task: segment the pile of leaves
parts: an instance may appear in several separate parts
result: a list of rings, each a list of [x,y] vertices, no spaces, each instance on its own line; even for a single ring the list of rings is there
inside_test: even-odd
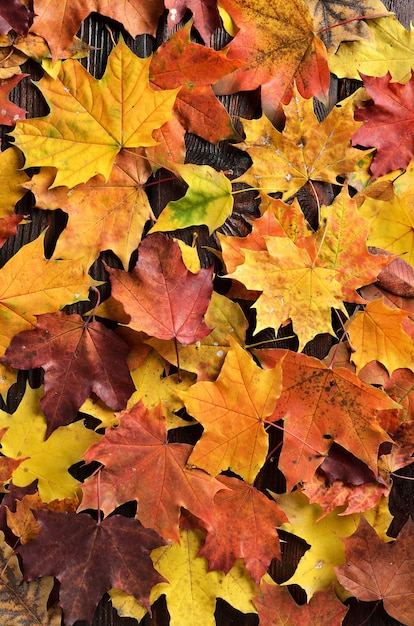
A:
[[[414,535],[410,520],[393,540],[389,499],[395,473],[412,463],[414,382],[414,127],[414,36],[377,0],[334,2],[314,0],[166,0],[61,2],[8,0],[0,2],[1,123],[12,129],[1,154],[0,238],[6,260],[0,270],[1,366],[0,386],[5,410],[0,411],[3,561],[0,598],[3,622],[72,625],[78,620],[91,621],[100,598],[108,591],[119,615],[143,619],[155,601],[164,594],[172,625],[214,625],[217,597],[242,612],[256,614],[257,624],[341,624],[354,597],[406,625],[414,625]],[[93,10],[119,23],[102,78],[94,78],[80,62],[92,52],[75,34]],[[10,91],[27,77],[21,65],[44,72],[37,84],[50,112],[35,118],[8,99]],[[215,147],[226,145],[243,168],[237,172],[191,162],[186,143],[194,134]],[[252,120],[229,115],[222,102],[239,92],[254,92],[261,101]],[[30,224],[30,197],[50,227],[11,254],[7,253]],[[288,578],[276,575],[289,536],[301,539],[304,553]],[[165,40],[148,58],[139,58],[125,42],[140,35],[154,36],[164,24]],[[27,382],[23,396],[11,413],[6,410],[23,372],[38,368],[44,373],[40,386]],[[150,190],[167,183],[180,191],[157,215]],[[360,80],[356,92],[334,104],[329,98],[339,77]],[[263,486],[263,473],[275,475],[276,492]],[[291,596],[291,585],[302,588],[302,605]],[[237,229],[236,215],[244,212],[246,230]],[[226,33],[226,45],[217,46],[217,32]]]

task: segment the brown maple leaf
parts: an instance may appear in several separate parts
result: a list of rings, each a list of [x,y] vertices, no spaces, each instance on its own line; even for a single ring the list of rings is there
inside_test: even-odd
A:
[[[63,610],[65,626],[71,626],[78,620],[92,621],[94,611],[103,594],[114,587],[134,596],[150,611],[149,592],[154,585],[165,580],[153,567],[149,554],[154,549],[167,543],[152,529],[144,528],[138,520],[115,515],[97,524],[88,514],[58,513],[47,511],[35,511],[35,517],[41,528],[40,533],[36,539],[18,548],[18,552],[23,562],[24,580],[32,580],[41,576],[54,576],[60,581],[59,601]]]
[[[212,281],[213,267],[202,269],[196,275],[189,271],[184,264],[178,243],[159,233],[155,233],[146,237],[141,243],[138,249],[138,261],[132,272],[107,268],[110,276],[113,297],[122,303],[124,310],[130,317],[129,326],[137,331],[142,331],[153,337],[166,340],[174,338],[182,344],[191,344],[207,336],[211,331],[203,321],[213,290]]]
[[[87,462],[98,461],[106,466],[100,473],[100,506],[106,515],[119,505],[133,499],[138,499],[138,509],[137,516],[144,525],[152,528],[167,539],[179,541],[178,526],[181,506],[202,520],[209,528],[213,523],[213,495],[224,486],[202,470],[185,468],[192,449],[190,445],[179,443],[168,443],[167,439],[165,419],[159,405],[150,411],[140,402],[130,409],[119,414],[120,425],[108,431],[99,443],[89,448],[84,457]],[[81,505],[83,509],[96,507],[97,476],[86,481],[82,488],[84,497]]]
[[[37,316],[36,330],[23,332],[14,337],[1,361],[18,369],[29,369],[41,366],[45,372],[45,394],[40,404],[48,422],[47,437],[58,427],[72,422],[78,410],[93,390],[113,410],[123,410],[128,399],[135,389],[126,362],[128,347],[123,340],[99,322],[85,321],[77,314],[67,315],[62,312]]]
[[[356,533],[343,539],[346,553],[346,564],[334,568],[339,581],[343,586],[360,600],[365,601],[383,600],[385,610],[390,616],[404,624],[413,624],[414,609],[414,525],[411,520],[407,522],[396,541],[390,543],[386,543],[380,539],[375,531],[362,516]]]

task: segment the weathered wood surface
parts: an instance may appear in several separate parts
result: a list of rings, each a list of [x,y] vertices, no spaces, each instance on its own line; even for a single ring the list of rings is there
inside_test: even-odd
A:
[[[85,21],[79,34],[83,40],[95,48],[84,62],[87,69],[98,78],[102,76],[107,55],[112,48],[111,31],[116,34],[120,31],[118,24],[95,14]],[[188,161],[200,164],[208,164],[218,169],[233,170],[236,177],[246,168],[249,162],[240,160],[240,153],[225,142],[216,147],[190,134],[187,138]],[[35,238],[48,225],[51,232],[60,230],[53,213],[34,209],[25,196],[18,211],[31,214],[31,222],[20,229],[18,235],[7,242],[0,252],[0,267],[22,246]],[[390,505],[395,518],[392,535],[397,535],[409,515],[414,516],[414,493],[413,482],[395,479]],[[381,608],[374,610],[376,603],[359,603],[351,600],[353,606],[352,616],[345,619],[344,626],[398,626],[398,622],[387,616]],[[39,92],[29,81],[22,81],[12,94],[12,100],[30,112],[31,116],[47,114],[47,108]],[[275,564],[271,573],[277,581],[286,580],[292,573],[305,548],[299,540],[291,540],[287,534],[283,550],[284,556],[282,564]],[[246,232],[247,218],[257,212],[253,198],[244,193],[243,201],[236,196],[237,200],[232,218],[225,226],[225,232],[239,234]],[[216,615],[217,626],[255,626],[259,623],[256,615],[243,615],[219,599],[217,604]],[[252,117],[260,105],[257,92],[222,98],[232,116]],[[137,626],[136,620],[119,617],[105,596],[96,611],[92,626]],[[151,186],[151,203],[157,216],[168,201],[183,194],[179,184],[169,183]],[[145,57],[152,53],[165,36],[165,21],[160,27],[156,40],[148,36],[138,37],[135,41],[124,33],[127,43],[140,56]],[[384,4],[395,13],[402,23],[407,27],[414,18],[414,0],[383,0]],[[278,492],[284,491],[283,476],[269,463],[266,470],[259,477],[256,486]],[[169,618],[164,599],[160,598],[154,605],[152,618],[148,616],[141,622],[141,626],[168,626]],[[7,409],[13,412],[25,388],[23,378],[12,390],[7,400]],[[333,102],[354,88],[350,81],[337,81]],[[315,343],[312,354],[323,358],[327,346]],[[208,238],[207,229],[200,227],[199,240],[201,244],[212,243]],[[26,70],[35,78],[39,70],[34,63]],[[414,477],[414,465],[399,473]],[[298,587],[295,595],[298,601],[305,601],[304,595]],[[217,45],[222,45],[225,34],[218,34]],[[203,253],[202,261],[205,266],[212,261]],[[100,270],[97,263],[94,278],[101,278]],[[3,129],[3,150],[8,141]],[[77,622],[75,626],[86,626],[86,622]],[[272,443],[275,447],[278,442],[276,434]],[[183,441],[181,431],[176,440]],[[160,172],[157,176],[160,180],[164,174]]]

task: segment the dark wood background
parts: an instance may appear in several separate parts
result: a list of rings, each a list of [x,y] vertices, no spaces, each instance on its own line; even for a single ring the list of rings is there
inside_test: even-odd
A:
[[[122,30],[119,24],[93,13],[83,24],[79,34],[82,40],[95,48],[87,59],[82,61],[89,72],[98,78],[102,77],[108,55],[113,46],[108,26],[116,38]],[[235,178],[250,165],[247,157],[225,142],[216,147],[194,135],[186,136],[187,162],[210,165],[216,169],[233,170]],[[37,237],[46,226],[56,236],[61,226],[58,213],[38,210],[34,208],[29,194],[18,206],[18,211],[31,216],[31,222],[19,228],[18,235],[7,242],[0,251],[0,268],[23,245]],[[410,515],[414,518],[414,482],[395,478],[390,499],[391,512],[396,516],[389,533],[396,537]],[[380,605],[350,600],[350,609],[344,621],[344,626],[396,626],[400,623],[389,617]],[[278,583],[287,580],[292,574],[306,546],[304,542],[285,533],[284,538],[282,563],[274,562],[269,572]],[[227,234],[246,234],[248,230],[248,218],[258,214],[253,195],[237,194],[233,215],[221,229]],[[26,79],[16,87],[11,97],[14,102],[28,111],[30,117],[47,114],[47,107],[37,89]],[[258,91],[221,98],[232,116],[252,117],[260,112],[260,97]],[[216,610],[216,626],[256,626],[260,622],[255,614],[243,615],[219,598]],[[168,182],[150,187],[150,200],[155,215],[159,214],[167,202],[183,195],[183,189],[179,183]],[[112,607],[108,596],[104,596],[96,611],[92,626],[137,626],[137,621],[130,618],[120,618]],[[127,33],[122,32],[127,43],[141,58],[150,55],[166,37],[166,23],[165,18],[161,20],[156,39],[149,36],[142,36],[133,40]],[[275,467],[276,463],[267,463],[255,483],[255,487],[281,492],[285,490],[283,477]],[[382,0],[386,7],[394,12],[401,22],[407,27],[414,18],[414,0]],[[152,617],[146,616],[141,622],[142,626],[167,626],[170,621],[164,600],[163,596],[154,604]],[[356,81],[340,81],[334,79],[331,94],[332,105],[357,87]],[[213,260],[202,246],[215,244],[214,237],[209,239],[206,227],[199,227],[198,232],[199,249],[203,265],[208,266]],[[11,390],[3,408],[13,412],[23,393],[25,383],[23,375]],[[174,440],[193,443],[195,434],[189,429],[181,429],[178,433],[173,432],[171,436]],[[329,347],[320,341],[313,344],[310,354],[322,359]],[[36,79],[40,78],[41,72],[36,64],[30,62],[22,69]],[[306,599],[300,588],[292,586],[291,592],[298,602],[303,603]],[[312,203],[306,192],[302,203],[312,220]],[[226,33],[215,34],[215,46],[219,48],[226,43]],[[95,263],[93,270],[95,278],[103,278],[101,263]],[[2,127],[2,142],[3,150],[8,144],[7,131],[12,129]],[[414,478],[414,464],[398,473]],[[162,180],[166,174],[161,171],[155,176],[155,180]],[[277,447],[279,436],[277,432],[271,445]],[[225,290],[225,281],[221,280],[216,288]],[[40,380],[39,371],[28,375]],[[116,265],[116,260],[103,256],[112,265]],[[86,622],[77,622],[75,626],[86,626]],[[323,117],[323,109],[316,110]],[[187,239],[191,242],[191,232]]]

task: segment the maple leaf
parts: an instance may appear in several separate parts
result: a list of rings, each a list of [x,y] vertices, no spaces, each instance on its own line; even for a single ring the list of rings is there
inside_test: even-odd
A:
[[[410,78],[413,62],[414,45],[413,38],[413,26],[408,31],[395,16],[390,15],[389,17],[369,20],[367,24],[372,37],[350,43],[342,43],[335,55],[330,56],[328,60],[330,70],[340,78],[347,78],[360,80],[360,73],[371,76],[384,76],[387,72],[391,73],[393,81],[404,83]]]
[[[185,344],[193,343],[208,335],[212,331],[204,323],[203,318],[212,294],[212,278],[213,268],[200,270],[198,274],[193,274],[187,270],[182,260],[179,245],[158,232],[146,237],[139,246],[137,264],[131,273],[108,268],[114,298],[122,303],[124,310],[130,317],[129,326],[135,330],[145,332],[149,335],[161,339],[171,339],[175,337],[178,342]]]
[[[270,235],[262,238],[257,250],[244,248],[243,240],[239,240],[244,254],[243,263],[227,276],[244,284],[249,289],[264,290],[253,307],[257,310],[256,332],[271,326],[276,329],[291,317],[295,331],[298,335],[301,347],[313,338],[316,332],[332,332],[331,317],[331,307],[343,310],[343,301],[364,302],[355,290],[359,287],[375,280],[380,267],[390,263],[390,257],[369,254],[366,245],[366,237],[369,229],[368,224],[361,221],[356,205],[344,188],[331,207],[321,207],[321,227],[317,233],[299,239],[294,243],[290,238]],[[344,229],[343,225],[354,218],[359,220],[360,228],[357,233]],[[223,257],[226,264],[226,249],[223,248]],[[249,241],[249,236],[244,239]]]
[[[214,521],[213,528],[208,531],[205,544],[198,554],[207,558],[210,569],[221,570],[227,573],[233,566],[236,559],[243,558],[247,570],[257,585],[268,568],[272,559],[280,557],[279,542],[276,527],[288,520],[285,516],[272,501],[252,486],[235,478],[221,477],[219,481],[229,489],[219,491],[214,497]]]
[[[268,371],[261,370],[253,361],[250,355],[232,339],[229,338],[231,349],[227,354],[218,378],[215,382],[198,382],[187,391],[179,393],[189,413],[203,425],[204,431],[189,459],[189,463],[202,468],[214,476],[230,468],[247,482],[252,483],[265,461],[268,450],[268,437],[263,423],[273,414],[277,398],[281,391],[281,371],[280,366]]]
[[[154,550],[151,555],[156,569],[168,579],[169,583],[160,583],[156,589],[156,598],[165,592],[171,626],[191,626],[199,623],[205,626],[215,626],[216,622],[214,615],[217,596],[230,600],[233,606],[243,612],[255,612],[254,606],[251,602],[251,598],[257,593],[257,588],[251,579],[246,581],[246,574],[241,567],[233,570],[225,577],[222,571],[208,571],[206,559],[197,556],[202,544],[203,532],[198,530],[181,530],[180,535],[180,542],[175,544]]]
[[[11,77],[0,81],[0,124],[13,125],[19,120],[26,118],[26,111],[8,100],[9,95],[11,90],[15,88],[23,78],[29,75],[27,74],[17,74]]]
[[[346,555],[346,564],[335,568],[336,574],[340,583],[360,600],[367,601],[383,600],[385,610],[393,618],[405,624],[411,624],[414,606],[413,589],[414,585],[413,550],[413,523],[408,521],[395,542],[386,543],[380,539],[375,531],[362,517],[357,530],[351,537],[344,539]]]
[[[0,0],[0,33],[5,34],[12,30],[19,34],[23,34],[27,33],[33,21],[34,13],[18,0]]]
[[[322,100],[326,98],[329,85],[329,72],[326,57],[326,50],[320,39],[314,35],[312,17],[304,0],[288,0],[282,4],[276,0],[267,1],[263,0],[221,0],[220,6],[229,13],[239,29],[234,39],[224,50],[228,52],[228,59],[240,59],[245,61],[245,66],[219,81],[214,90],[221,94],[254,89],[262,85],[262,102],[269,115],[277,108],[280,102],[289,99],[291,89],[295,80],[301,95],[307,98],[315,96]]]
[[[369,29],[366,23],[361,18],[365,19],[387,15],[389,13],[383,3],[378,0],[308,0],[309,9],[313,16],[315,25],[315,29],[327,48],[329,55],[333,53],[341,42],[346,41],[369,41],[372,37]]]
[[[218,172],[208,165],[183,164],[183,165],[176,164],[173,169],[189,186],[184,197],[170,202],[164,208],[150,232],[165,231],[172,231],[194,225],[207,224],[210,235],[224,223],[227,218],[231,215],[233,208],[232,186],[230,181],[223,172]]]
[[[384,201],[368,198],[364,202],[360,210],[361,215],[370,220],[370,229],[367,243],[371,246],[377,246],[393,254],[398,255],[414,268],[414,219],[413,215],[414,201],[412,190],[404,191],[400,194],[395,194],[392,201]]]
[[[0,354],[3,355],[13,336],[21,331],[34,328],[36,323],[36,316],[43,313],[56,311],[64,306],[87,298],[87,290],[93,282],[84,272],[79,261],[46,260],[43,255],[43,235],[32,242],[23,246],[4,266],[0,271],[1,280],[0,309],[1,330],[0,335]],[[36,264],[31,262],[36,258]]]
[[[177,23],[183,19],[187,9],[191,10],[193,14],[194,24],[207,46],[208,45],[212,34],[221,25],[220,18],[217,6],[217,0],[165,0],[165,7],[169,9],[168,20],[169,31],[171,31]]]
[[[228,59],[222,51],[216,51],[190,41],[190,30],[192,25],[190,21],[186,26],[180,29],[158,48],[152,58],[150,69],[150,85],[159,89],[167,89],[180,88],[174,106],[174,112],[183,127],[188,131],[196,134],[216,145],[218,141],[235,136],[235,131],[230,117],[222,104],[215,96],[211,87],[218,79],[240,67],[243,63]]]
[[[160,0],[125,0],[120,3],[107,0],[71,0],[62,4],[48,0],[36,0],[36,15],[31,30],[45,38],[52,52],[52,59],[54,63],[61,57],[63,51],[71,45],[73,38],[79,29],[82,21],[92,12],[98,12],[122,23],[127,31],[134,37],[145,32],[155,36],[159,18],[164,9],[164,3]]]
[[[128,346],[112,331],[99,322],[84,321],[78,314],[68,315],[62,312],[38,315],[36,329],[22,332],[15,336],[2,359],[7,364],[18,369],[30,369],[41,366],[45,372],[45,394],[41,402],[41,408],[48,421],[47,438],[58,427],[71,423],[75,418],[78,410],[92,391],[114,410],[124,409],[128,399],[135,389],[133,384],[126,361]]]
[[[355,110],[355,120],[365,122],[352,136],[352,145],[375,147],[377,151],[370,166],[373,180],[384,174],[399,168],[403,169],[408,165],[414,154],[414,128],[413,124],[414,70],[410,79],[406,84],[391,82],[391,76],[389,72],[381,78],[372,77],[361,74],[365,88],[374,103]]]
[[[339,444],[365,463],[377,476],[377,460],[379,447],[382,442],[392,441],[378,423],[376,416],[377,412],[386,409],[395,408],[396,404],[383,392],[363,382],[354,374],[342,368],[331,370],[317,359],[305,355],[274,349],[257,351],[259,360],[265,365],[272,367],[283,358],[283,387],[271,420],[285,419],[284,442],[279,464],[287,480],[288,490],[301,481],[310,481],[314,473],[323,461],[333,441]]]
[[[256,120],[243,120],[243,126],[247,137],[239,147],[247,150],[253,162],[252,166],[234,182],[244,182],[254,187],[270,192],[281,192],[284,200],[294,194],[310,180],[337,183],[337,177],[353,170],[356,164],[364,154],[350,145],[350,135],[362,125],[353,119],[353,95],[337,104],[323,121],[319,123],[314,112],[312,100],[303,99],[294,89],[294,96],[288,105],[283,107],[286,118],[286,124],[283,132],[279,132],[265,115]]]
[[[0,411],[0,428],[9,428],[1,440],[3,454],[9,458],[18,459],[23,459],[21,464],[12,473],[13,482],[16,486],[25,487],[37,479],[39,494],[43,502],[66,497],[72,498],[79,483],[68,471],[69,467],[80,461],[81,455],[93,444],[99,440],[99,435],[84,426],[81,420],[67,426],[58,428],[49,438],[45,440],[47,425],[46,420],[39,407],[43,389],[33,390],[28,386],[22,400],[13,415]]]
[[[153,568],[149,553],[166,542],[155,531],[143,527],[138,520],[115,515],[97,524],[88,514],[55,513],[47,510],[34,512],[41,529],[37,539],[17,548],[23,563],[24,580],[32,580],[40,576],[53,575],[60,581],[59,601],[63,611],[65,626],[72,626],[75,621],[83,619],[91,621],[97,604],[105,592],[114,587],[133,594],[149,610],[149,593],[152,586],[164,579]]]
[[[414,370],[414,343],[401,324],[409,318],[409,314],[403,311],[386,307],[381,298],[367,304],[364,311],[356,313],[347,328],[353,350],[351,357],[352,361],[356,366],[357,373],[368,363],[374,359],[380,362],[386,367],[390,376],[396,369],[403,368]]]
[[[297,605],[286,587],[275,584],[267,574],[260,583],[260,595],[252,599],[258,611],[261,626],[296,626],[300,624],[315,624],[328,626],[341,623],[348,609],[340,601],[335,594],[332,586],[315,594],[306,605]]]
[[[64,185],[70,187],[85,182],[100,172],[108,181],[116,155],[123,148],[135,148],[156,145],[151,133],[170,118],[177,90],[154,91],[148,85],[148,74],[151,58],[143,59],[136,56],[121,39],[108,57],[106,70],[100,81],[91,76],[78,61],[70,59],[62,63],[61,70],[56,81],[46,74],[37,85],[52,108],[48,116],[17,123],[13,134],[15,143],[25,154],[26,166],[52,166],[58,169],[53,186]]]
[[[3,532],[0,536],[1,541],[0,560],[1,571],[0,582],[0,618],[3,624],[12,624],[18,626],[61,626],[61,611],[57,608],[47,608],[48,599],[54,584],[53,577],[45,577],[27,584],[22,584],[22,575],[17,557],[12,549],[5,543]]]
[[[138,246],[146,221],[153,215],[143,185],[151,174],[147,163],[142,157],[142,150],[123,150],[117,155],[107,183],[99,174],[85,184],[76,186],[68,193],[67,187],[56,187],[49,189],[55,178],[56,171],[52,168],[43,168],[24,186],[36,196],[36,206],[43,209],[61,209],[69,214],[68,224],[59,238],[53,255],[58,258],[76,259],[81,248],[84,254],[83,259],[86,270],[103,250],[111,249],[121,260],[124,267],[128,267],[131,254]]]
[[[106,515],[119,505],[133,499],[138,499],[138,509],[137,516],[144,525],[152,528],[167,539],[179,540],[178,525],[181,507],[185,508],[201,519],[209,526],[213,521],[212,502],[214,494],[224,486],[201,470],[185,468],[192,446],[185,444],[167,442],[165,419],[159,406],[152,410],[147,410],[140,401],[130,409],[118,415],[120,423],[116,429],[110,429],[98,444],[89,448],[84,457],[87,462],[96,460],[105,465],[99,477],[101,487],[100,506]],[[84,509],[94,505],[96,501],[97,477],[87,480],[82,488],[84,495],[81,507]],[[126,471],[129,477],[125,480]]]
[[[205,315],[205,322],[208,327],[213,329],[209,335],[195,344],[180,346],[178,351],[180,367],[185,371],[197,373],[197,381],[208,380],[215,380],[220,372],[224,359],[230,347],[228,336],[231,335],[240,345],[244,345],[247,326],[247,321],[240,306],[224,296],[213,291],[211,300]],[[162,357],[177,367],[177,352],[172,341],[168,342],[152,338],[146,339],[146,343],[154,347]]]
[[[345,552],[342,538],[350,535],[355,531],[361,514],[343,515],[343,509],[339,508],[322,517],[322,508],[317,504],[309,504],[308,498],[299,490],[290,493],[280,494],[272,494],[279,507],[287,516],[289,521],[282,524],[280,528],[305,540],[311,546],[301,558],[293,575],[282,585],[298,584],[305,590],[309,601],[316,591],[323,589],[335,582],[334,566],[345,562]]]

